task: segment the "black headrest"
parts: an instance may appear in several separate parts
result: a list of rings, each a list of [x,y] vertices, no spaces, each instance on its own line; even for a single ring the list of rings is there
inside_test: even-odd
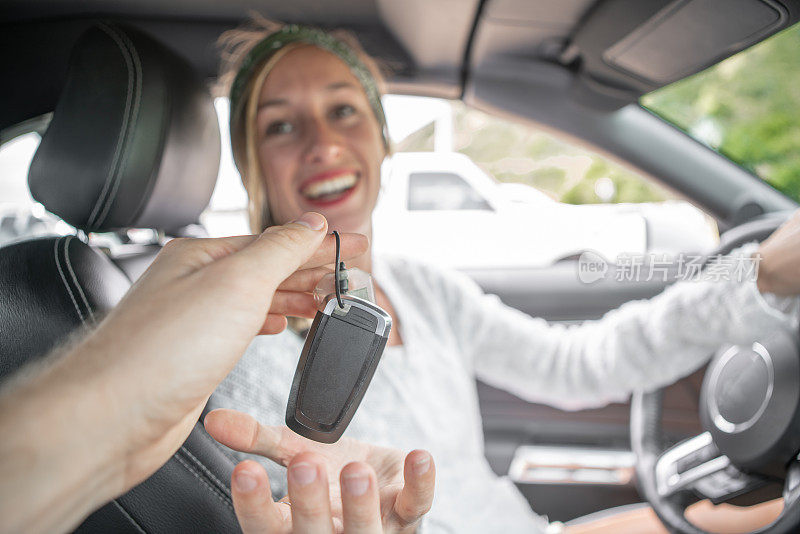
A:
[[[75,329],[93,327],[121,298],[130,286],[130,281],[105,255],[93,249],[73,236],[39,238],[3,246],[0,250],[0,360],[0,380],[26,362],[44,355],[67,338]]]
[[[202,82],[186,61],[150,37],[136,30],[100,23],[83,33],[73,49],[65,85],[51,121],[30,167],[29,184],[33,197],[71,225],[89,231],[105,231],[129,227],[173,230],[195,222],[209,201],[217,176],[220,154],[219,130],[212,100]]]

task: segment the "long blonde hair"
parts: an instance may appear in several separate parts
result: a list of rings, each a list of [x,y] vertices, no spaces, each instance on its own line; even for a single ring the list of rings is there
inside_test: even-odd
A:
[[[248,216],[251,231],[257,233],[276,223],[273,219],[270,212],[265,182],[262,176],[255,146],[255,111],[259,92],[270,70],[285,53],[298,46],[314,46],[306,44],[289,44],[255,68],[257,75],[252,77],[245,88],[242,100],[251,104],[245,106],[245,117],[236,131],[231,131],[231,143],[233,154],[248,196]],[[217,96],[228,96],[233,82],[249,52],[259,43],[270,35],[283,29],[286,25],[266,18],[258,14],[251,14],[250,19],[238,28],[224,32],[220,37],[217,44],[221,50],[221,67],[215,90]],[[385,79],[382,70],[386,68],[365,52],[356,37],[346,30],[336,29],[327,33],[346,44],[366,67],[374,79],[381,94],[385,93]]]

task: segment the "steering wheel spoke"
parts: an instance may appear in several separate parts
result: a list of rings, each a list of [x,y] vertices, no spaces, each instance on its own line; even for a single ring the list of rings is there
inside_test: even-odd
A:
[[[661,454],[655,465],[656,485],[658,493],[662,498],[669,498],[678,492],[691,489],[695,489],[695,485],[703,480],[724,470],[731,465],[729,459],[720,453],[714,444],[710,433],[705,432],[701,434],[681,442]]]
[[[661,497],[671,499],[676,493],[690,490],[700,499],[709,499],[714,505],[723,503],[764,486],[772,481],[768,478],[760,475],[746,473],[737,468],[714,444],[710,433],[706,432],[686,440],[665,451],[656,462],[655,472],[657,491]]]

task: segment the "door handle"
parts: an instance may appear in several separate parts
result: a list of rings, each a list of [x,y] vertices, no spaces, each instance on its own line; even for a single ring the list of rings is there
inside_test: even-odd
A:
[[[522,484],[590,484],[613,485],[632,485],[635,473],[635,455],[631,450],[584,447],[526,445],[521,445],[515,451],[508,474],[512,481]]]

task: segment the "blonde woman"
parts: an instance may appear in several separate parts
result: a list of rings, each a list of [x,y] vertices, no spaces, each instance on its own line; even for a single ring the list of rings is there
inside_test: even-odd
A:
[[[768,291],[791,296],[800,292],[797,231],[800,223],[797,218],[759,249],[763,257],[759,282],[679,283],[651,300],[629,303],[599,320],[572,327],[555,326],[508,308],[459,273],[443,271],[413,259],[374,257],[371,251],[347,264],[373,273],[377,303],[391,314],[396,326],[371,386],[345,435],[377,445],[408,450],[422,447],[431,452],[437,463],[437,490],[433,508],[423,521],[426,532],[536,532],[548,529],[547,519],[535,514],[510,480],[494,475],[484,456],[482,427],[475,384],[476,377],[526,398],[573,410],[627,398],[633,388],[662,387],[699,368],[723,342],[747,342],[768,330],[797,322],[799,300],[760,294]],[[374,63],[349,36],[304,27],[280,26],[258,19],[246,28],[225,34],[225,62],[231,100],[230,128],[235,160],[249,195],[252,231],[291,220],[307,210],[323,213],[333,229],[371,236],[371,216],[379,194],[381,163],[390,151],[380,96],[381,79]],[[278,336],[257,337],[240,363],[216,391],[214,406],[246,411],[265,425],[280,426],[303,338],[289,329]],[[269,472],[275,494],[284,494],[283,474],[277,464],[261,459]],[[296,316],[313,316],[311,297],[294,301]],[[289,432],[263,426],[261,431],[289,436]],[[749,255],[757,249],[754,244],[735,252]],[[659,528],[651,515],[643,528]]]

